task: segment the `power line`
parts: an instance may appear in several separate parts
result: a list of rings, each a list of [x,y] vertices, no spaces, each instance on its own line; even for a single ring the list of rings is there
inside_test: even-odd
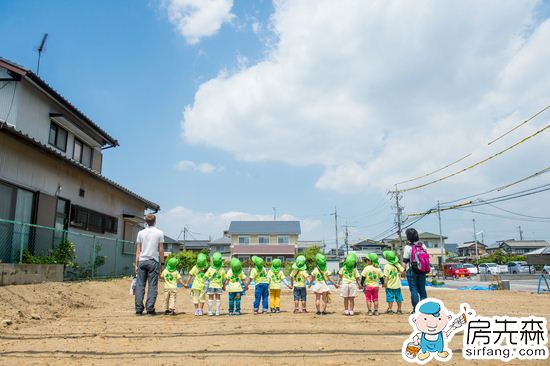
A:
[[[528,218],[537,219],[550,220],[550,217],[546,217],[534,216],[526,215],[518,213],[508,210],[501,208],[490,203],[486,203],[490,206],[497,209],[502,211],[505,212],[519,216]],[[481,201],[486,202],[486,201],[480,199]]]
[[[455,208],[458,210],[470,213],[474,213],[483,215],[493,217],[510,220],[514,221],[533,222],[544,223],[548,223],[548,221],[531,219],[521,218],[514,217],[496,214],[479,211],[467,209],[465,208]]]
[[[522,122],[518,125],[488,143],[488,145],[490,145],[495,142],[506,136],[512,132],[519,128],[533,119],[544,112],[545,111],[550,108],[550,104],[526,120]]]
[[[524,138],[502,150],[479,161],[471,165],[453,173],[427,183],[400,190],[400,192],[406,192],[422,188],[442,181],[462,173],[480,165],[498,156],[503,154],[508,151],[525,142],[536,136],[541,133],[550,128],[550,124],[532,134]]]
[[[466,155],[451,163],[446,165],[443,167],[426,174],[410,179],[396,183],[397,185],[402,184],[414,181],[423,178],[427,177],[445,169],[462,161],[468,157],[472,155],[472,153],[470,153]]]

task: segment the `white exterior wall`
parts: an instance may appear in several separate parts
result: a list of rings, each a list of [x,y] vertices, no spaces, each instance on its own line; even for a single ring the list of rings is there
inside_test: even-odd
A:
[[[6,122],[14,126],[17,118],[19,88],[19,83],[15,81],[0,81],[0,122]],[[6,69],[0,67],[0,78],[10,78],[11,76],[7,73]]]

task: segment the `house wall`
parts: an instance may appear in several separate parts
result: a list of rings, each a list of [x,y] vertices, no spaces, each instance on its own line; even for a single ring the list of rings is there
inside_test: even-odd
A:
[[[4,86],[0,90],[0,121],[15,125],[17,119],[18,105],[20,90],[19,92],[18,82],[14,81],[7,82],[7,81],[0,82],[0,86]],[[11,75],[8,74],[6,69],[0,67],[0,78],[11,78]]]
[[[270,237],[270,241],[269,245],[279,245],[278,242],[278,235],[269,234],[265,233],[267,234],[232,234],[231,237],[231,241],[232,245],[239,245],[238,238],[240,236],[249,236],[250,238],[250,245],[254,245],[258,244],[258,236],[265,235],[269,235]],[[296,234],[290,234],[289,237],[290,243],[287,245],[297,245],[298,239],[298,235]]]

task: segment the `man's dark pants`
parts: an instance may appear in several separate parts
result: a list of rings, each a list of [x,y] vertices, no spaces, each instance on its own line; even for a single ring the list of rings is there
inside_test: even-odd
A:
[[[146,305],[147,312],[153,312],[158,292],[158,285],[160,265],[157,261],[151,259],[150,260],[140,261],[138,264],[137,279],[135,294],[135,307],[136,313],[141,313],[144,309],[143,301],[144,299],[146,282],[148,282],[148,289]]]

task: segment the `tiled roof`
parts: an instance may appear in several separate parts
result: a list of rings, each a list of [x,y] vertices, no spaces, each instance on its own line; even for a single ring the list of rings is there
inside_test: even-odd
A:
[[[231,238],[224,236],[224,237],[217,239],[211,241],[210,244],[213,245],[230,245],[231,243]]]
[[[542,240],[510,240],[508,241],[503,241],[502,243],[514,248],[518,248],[527,247],[527,248],[532,247],[538,248],[547,246],[548,244],[546,241]]]
[[[234,255],[240,254],[241,255],[294,255],[296,252],[296,247],[293,245],[236,245],[231,249],[231,254]]]
[[[288,235],[293,234],[301,234],[300,221],[231,221],[228,231],[229,234],[284,234]]]
[[[0,123],[0,132],[8,134],[36,148],[41,150],[58,159],[88,174],[93,177],[106,183],[142,202],[149,208],[155,210],[160,210],[160,206],[154,202],[150,201],[135,193],[95,171],[67,157],[59,152],[11,126],[6,123]]]

